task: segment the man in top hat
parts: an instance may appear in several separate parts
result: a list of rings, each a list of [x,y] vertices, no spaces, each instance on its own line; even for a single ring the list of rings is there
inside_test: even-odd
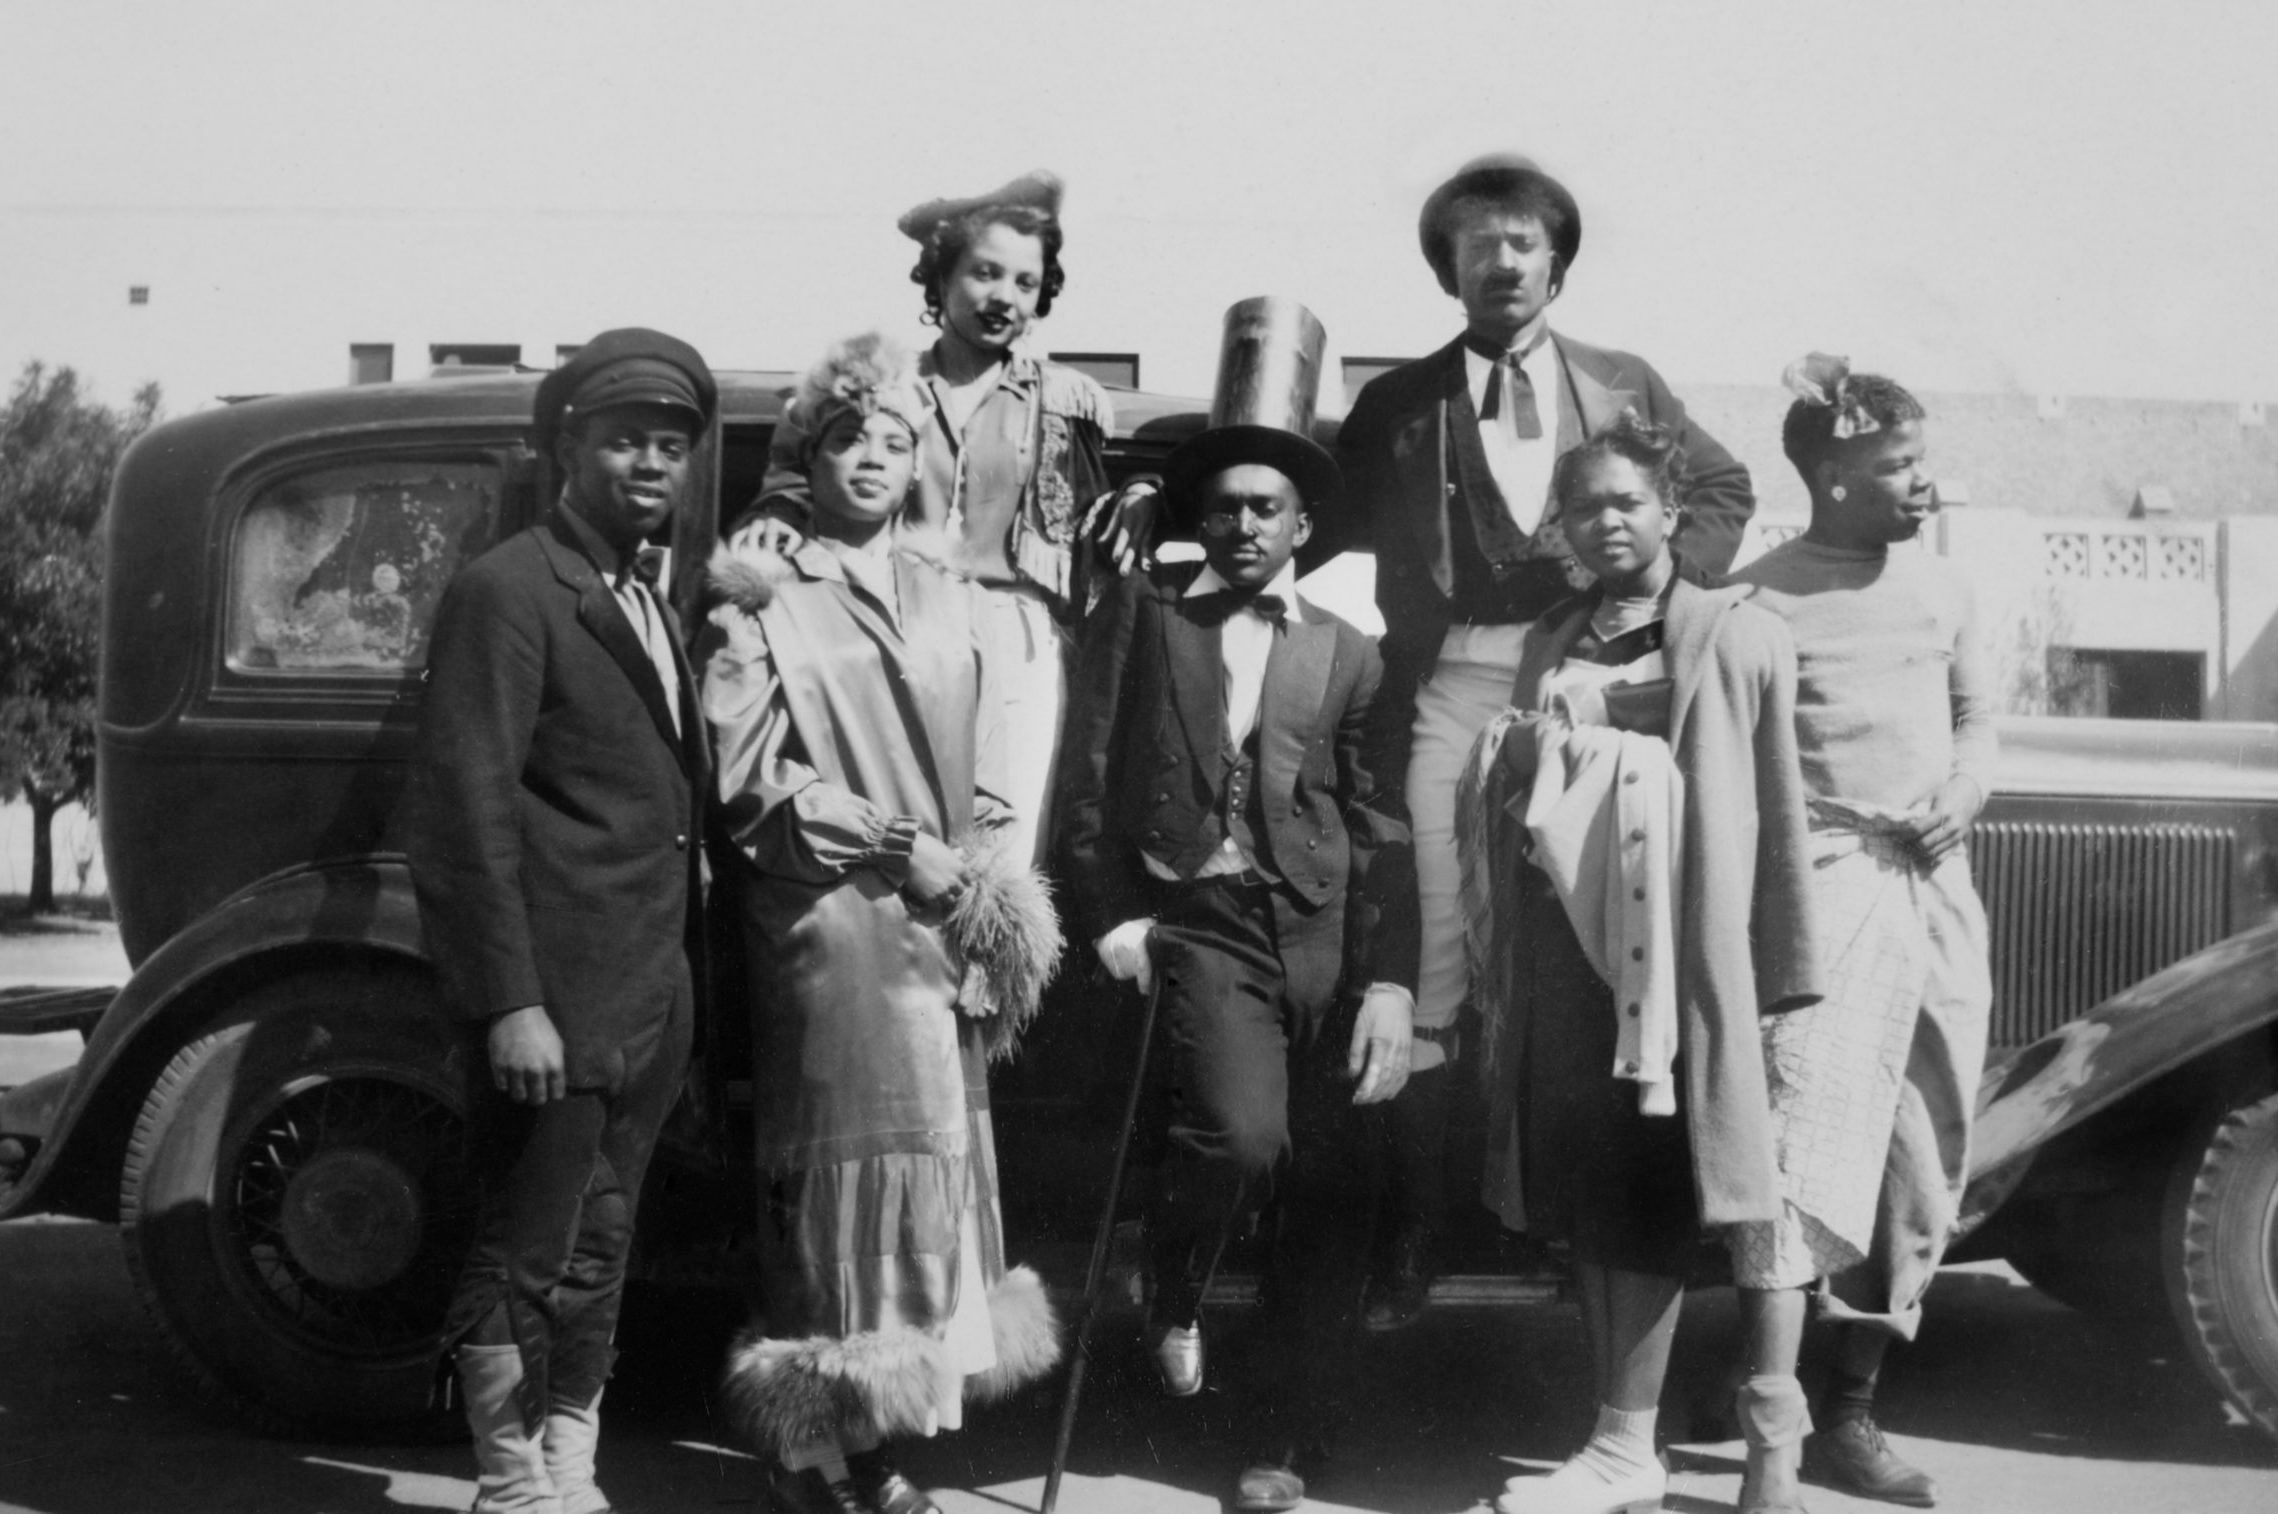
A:
[[[470,1039],[472,1145],[479,1191],[475,1244],[459,1279],[447,1325],[480,1468],[476,1511],[592,1514],[609,1506],[592,1479],[598,1420],[643,1172],[686,1070],[700,950],[696,835],[707,762],[704,729],[673,613],[644,574],[644,546],[668,526],[717,405],[713,377],[692,346],[656,331],[607,330],[539,384],[534,422],[564,477],[560,498],[546,517],[471,563],[445,591],[434,630],[409,800],[407,850],[430,944]]]
[[[1171,509],[1202,534],[1206,561],[1162,565],[1115,584],[1087,628],[1067,734],[1058,822],[1077,923],[1112,974],[1157,994],[1171,1115],[1164,1183],[1148,1223],[1154,1286],[1150,1342],[1168,1392],[1195,1394],[1204,1380],[1200,1301],[1228,1234],[1270,1195],[1281,1199],[1268,1280],[1269,1338],[1283,1349],[1255,1427],[1259,1452],[1240,1475],[1235,1508],[1293,1509],[1304,1496],[1298,1457],[1318,1449],[1342,1350],[1354,1327],[1370,1212],[1356,1108],[1396,1095],[1407,1073],[1412,967],[1376,958],[1380,897],[1407,900],[1406,835],[1379,777],[1381,663],[1367,636],[1296,594],[1294,556],[1339,491],[1335,462],[1309,436],[1321,336],[1317,321],[1294,306],[1295,320],[1251,319],[1275,302],[1248,302],[1232,311],[1212,426],[1173,452],[1166,482]],[[1310,340],[1310,362],[1289,363],[1276,348],[1296,329]],[[1273,394],[1253,381],[1279,367],[1294,383]]]
[[[1407,1139],[1397,1143],[1422,1170],[1393,1182],[1436,1192],[1434,1131],[1444,1131],[1445,1063],[1468,984],[1453,820],[1456,779],[1484,723],[1509,703],[1525,626],[1585,582],[1549,504],[1556,458],[1627,411],[1678,432],[1691,477],[1684,522],[1674,542],[1682,574],[1699,582],[1728,568],[1754,504],[1747,469],[1695,424],[1655,370],[1639,357],[1591,346],[1551,330],[1546,318],[1579,253],[1582,215],[1568,189],[1523,156],[1497,154],[1472,161],[1430,194],[1419,217],[1420,246],[1442,289],[1463,306],[1464,331],[1435,353],[1382,374],[1362,389],[1341,429],[1340,455],[1355,522],[1364,521],[1376,553],[1376,599],[1385,623],[1386,698],[1402,731],[1389,776],[1405,785],[1420,899],[1415,1079],[1395,1122]],[[1411,1210],[1389,1249],[1395,1267],[1422,1268],[1433,1216]],[[1412,1310],[1423,1280],[1404,1278]]]

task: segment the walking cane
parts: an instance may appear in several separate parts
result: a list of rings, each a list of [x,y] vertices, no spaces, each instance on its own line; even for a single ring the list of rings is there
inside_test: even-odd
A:
[[[1122,1185],[1150,1053],[1162,980],[1158,971],[1145,998],[1137,1059],[1111,1168],[1102,1214],[1090,1257],[1054,1448],[1042,1495],[1041,1514],[1054,1514],[1065,1465],[1070,1451],[1089,1354],[1090,1337],[1114,1229]]]

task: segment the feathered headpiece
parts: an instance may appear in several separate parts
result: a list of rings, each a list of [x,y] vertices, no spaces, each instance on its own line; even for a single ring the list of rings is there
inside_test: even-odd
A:
[[[802,472],[810,468],[824,436],[841,416],[851,414],[864,418],[883,412],[902,423],[914,436],[922,433],[928,413],[910,350],[883,333],[872,331],[836,342],[802,378],[789,412],[801,434],[798,462]]]
[[[1848,357],[1814,352],[1787,366],[1782,375],[1782,385],[1807,405],[1835,410],[1830,433],[1835,440],[1846,440],[1880,431],[1882,423],[1849,393],[1851,370]]]

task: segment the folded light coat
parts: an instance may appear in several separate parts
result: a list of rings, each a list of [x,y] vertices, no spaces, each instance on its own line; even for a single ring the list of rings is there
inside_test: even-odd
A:
[[[1613,1075],[1638,1082],[1641,1113],[1668,1117],[1678,1110],[1672,1073],[1678,1045],[1676,900],[1682,877],[1684,785],[1666,740],[1598,725],[1575,725],[1555,716],[1532,722],[1537,774],[1525,807],[1524,822],[1534,842],[1534,861],[1552,879],[1587,958],[1613,990],[1618,1032]]]
[[[1682,887],[1677,902],[1678,1061],[1701,1220],[1711,1226],[1776,1217],[1782,1202],[1758,1017],[1818,1001],[1823,983],[1810,888],[1810,858],[1794,726],[1794,650],[1784,623],[1751,603],[1747,588],[1702,589],[1680,580],[1670,590],[1664,654],[1672,684],[1670,744],[1687,783],[1681,807]],[[1493,904],[1494,878],[1520,863],[1502,765],[1482,770],[1475,760],[1459,793],[1458,837],[1465,849],[1465,898],[1474,940],[1473,992],[1482,1012],[1482,1068],[1491,1096],[1487,1192],[1490,1205],[1505,1213],[1516,1192],[1516,1175],[1494,1156],[1506,1146],[1525,1018],[1532,1012],[1530,975],[1514,970],[1529,944],[1513,938]],[[1544,709],[1553,676],[1585,629],[1597,599],[1585,593],[1546,613],[1528,632],[1512,701],[1521,710]]]

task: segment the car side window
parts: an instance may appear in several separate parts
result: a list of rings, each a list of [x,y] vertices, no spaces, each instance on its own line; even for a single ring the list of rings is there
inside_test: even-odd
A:
[[[256,678],[293,674],[396,677],[424,668],[431,628],[443,590],[458,569],[497,540],[502,492],[501,469],[493,462],[398,456],[334,463],[286,475],[264,485],[239,518],[232,548],[226,662],[231,671]]]

